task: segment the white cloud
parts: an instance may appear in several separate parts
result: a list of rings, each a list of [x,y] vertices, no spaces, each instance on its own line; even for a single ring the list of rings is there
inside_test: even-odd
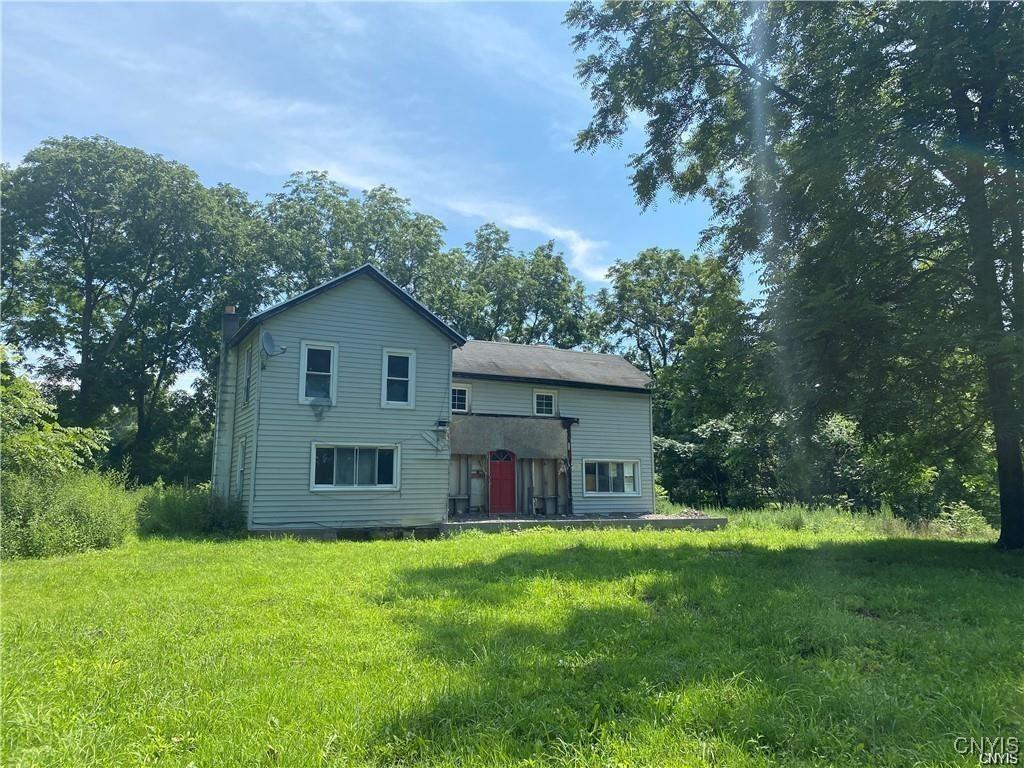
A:
[[[354,5],[331,2],[293,3],[251,2],[227,5],[224,9],[226,13],[240,20],[250,22],[277,32],[287,29],[297,32],[304,37],[333,43],[326,48],[336,53],[344,52],[344,47],[337,43],[337,37],[359,36],[367,31],[367,22]]]
[[[572,58],[556,56],[527,29],[497,14],[481,12],[469,2],[443,4],[422,4],[414,7],[423,13],[431,34],[444,43],[452,55],[460,59],[474,71],[494,80],[499,88],[506,88],[515,83],[553,96],[560,100],[579,103],[586,102],[585,95],[574,79]],[[567,41],[565,51],[569,50]]]
[[[536,213],[509,203],[467,199],[450,199],[442,202],[448,209],[461,215],[492,221],[505,227],[535,232],[556,240],[569,251],[569,266],[591,281],[602,282],[606,280],[609,262],[600,256],[608,243],[587,238],[576,229],[555,225]]]
[[[447,132],[421,122],[413,92],[384,93],[360,81],[360,67],[318,65],[314,70],[323,80],[292,88],[257,80],[246,68],[219,66],[218,51],[170,41],[156,48],[97,23],[86,28],[48,7],[40,13],[19,18],[18,61],[7,72],[31,83],[40,103],[59,103],[63,97],[97,105],[90,115],[98,127],[108,120],[122,124],[130,110],[130,136],[143,146],[160,147],[170,156],[192,163],[210,162],[271,175],[285,175],[298,170],[325,169],[334,179],[358,191],[385,183],[441,216],[446,212],[552,238],[566,251],[570,268],[589,281],[603,281],[608,264],[602,257],[606,243],[590,238],[549,214],[536,212],[544,204],[530,191],[530,206],[516,201],[518,185],[504,155],[489,159]],[[496,15],[457,5],[436,7],[414,6],[444,48],[468,66],[500,82],[516,81],[519,85],[556,98],[560,106],[581,92],[563,72],[562,62],[524,29]],[[254,51],[282,29],[299,37],[309,33],[307,55],[315,60],[322,50],[369,55],[381,41],[362,16],[350,6],[304,5],[228,5],[222,11],[237,23],[251,23]],[[73,48],[76,67],[54,66],[32,43],[44,41],[40,49]],[[119,88],[106,94],[103,90],[109,78],[116,78]]]

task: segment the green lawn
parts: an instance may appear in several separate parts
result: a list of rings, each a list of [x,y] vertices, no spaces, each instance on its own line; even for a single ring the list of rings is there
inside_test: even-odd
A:
[[[543,531],[439,540],[332,543],[256,540],[223,542],[143,541],[115,550],[57,559],[6,563],[3,568],[3,760],[8,765],[601,765],[978,765],[977,757],[958,757],[952,746],[955,736],[1024,736],[1024,557],[995,551],[989,544],[886,537],[862,522],[826,523],[822,517],[795,531],[735,522],[722,532]]]

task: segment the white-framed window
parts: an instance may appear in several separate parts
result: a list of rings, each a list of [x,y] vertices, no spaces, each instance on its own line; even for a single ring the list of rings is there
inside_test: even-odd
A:
[[[635,496],[640,494],[639,475],[639,460],[593,460],[587,459],[583,461],[584,471],[584,481],[583,488],[585,496],[616,495],[631,495]]]
[[[550,390],[534,390],[533,394],[534,404],[534,415],[543,416],[552,416],[557,415],[557,392]]]
[[[244,394],[244,404],[248,404],[251,398],[253,379],[253,357],[254,347],[251,343],[245,352],[245,371]]]
[[[318,400],[329,400],[332,406],[335,402],[337,345],[329,342],[302,341],[301,345],[299,375],[299,403],[308,403]]]
[[[364,445],[313,442],[311,448],[310,491],[342,491],[347,490],[374,491],[399,489],[400,453],[398,444]]]
[[[386,348],[382,352],[381,399],[381,406],[391,408],[415,408],[415,365],[416,359],[415,350]]]
[[[236,480],[237,484],[236,494],[237,498],[242,498],[244,494],[247,446],[247,436],[242,436],[239,442],[238,453],[237,478]]]
[[[464,384],[453,384],[451,388],[451,411],[454,413],[469,413],[471,405],[471,386]]]

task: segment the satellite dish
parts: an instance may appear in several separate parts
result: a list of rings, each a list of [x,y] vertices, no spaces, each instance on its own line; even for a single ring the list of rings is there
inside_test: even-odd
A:
[[[280,348],[276,347],[274,339],[269,331],[263,331],[261,335],[261,344],[263,352],[269,357],[272,357],[284,353],[286,348]]]

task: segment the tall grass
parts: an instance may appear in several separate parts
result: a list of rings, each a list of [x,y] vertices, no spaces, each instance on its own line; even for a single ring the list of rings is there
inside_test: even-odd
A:
[[[124,476],[116,472],[74,472],[60,477],[43,479],[14,473],[4,475],[0,497],[2,512],[0,519],[0,557],[43,557],[120,546],[135,530],[139,493],[128,488]]]
[[[173,536],[220,535],[240,531],[244,526],[244,517],[237,504],[224,503],[211,496],[208,485],[192,487],[166,486],[161,482],[146,488],[131,488],[124,473],[76,471],[55,477],[41,478],[15,473],[4,474],[0,494],[0,558],[34,558],[64,555],[87,550],[118,547],[135,534]]]
[[[226,502],[211,494],[209,484],[202,484],[194,487],[168,486],[159,481],[144,491],[139,510],[139,532],[144,535],[161,535],[165,536],[190,535],[228,534],[240,531],[244,526],[244,515],[238,503]]]
[[[721,510],[729,519],[729,528],[762,531],[773,529],[796,531],[806,530],[815,534],[859,534],[885,538],[909,537],[982,541],[994,541],[998,534],[980,514],[965,506],[948,510],[934,520],[921,520],[913,521],[897,517],[887,508],[879,511],[851,510],[829,506],[817,507],[795,504],[783,504],[756,510]]]

